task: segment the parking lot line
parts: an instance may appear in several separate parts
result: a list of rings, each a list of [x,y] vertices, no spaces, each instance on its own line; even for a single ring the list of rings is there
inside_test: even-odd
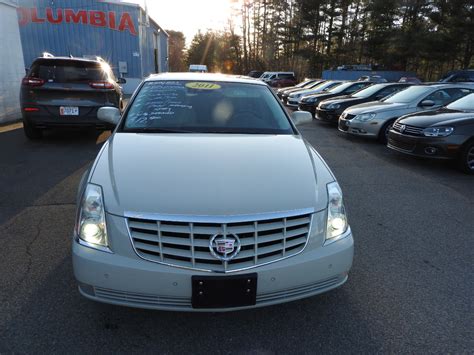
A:
[[[0,133],[8,132],[14,130],[19,129],[23,127],[23,123],[21,122],[17,122],[19,123],[16,123],[4,126],[0,126]]]

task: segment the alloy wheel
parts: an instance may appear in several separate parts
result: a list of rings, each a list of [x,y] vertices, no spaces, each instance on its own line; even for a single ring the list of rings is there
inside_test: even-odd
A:
[[[472,146],[467,152],[466,159],[467,165],[470,170],[474,170],[474,146]]]

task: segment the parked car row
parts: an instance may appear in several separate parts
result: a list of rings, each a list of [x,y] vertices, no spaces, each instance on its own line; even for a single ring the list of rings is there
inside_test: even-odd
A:
[[[391,149],[402,153],[430,158],[445,159],[456,159],[460,168],[467,173],[474,174],[474,85],[467,83],[436,83],[415,85],[408,80],[396,83],[374,83],[366,81],[330,81],[321,81],[310,89],[303,87],[286,90],[280,90],[276,93],[288,108],[310,112],[317,121],[336,124],[340,132],[350,135],[376,139],[385,144]]]

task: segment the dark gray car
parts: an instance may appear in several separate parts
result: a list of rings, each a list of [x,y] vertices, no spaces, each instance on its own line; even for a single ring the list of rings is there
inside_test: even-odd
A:
[[[36,58],[21,85],[20,99],[25,135],[31,139],[41,138],[43,129],[54,127],[95,127],[99,129],[110,129],[102,121],[97,120],[97,112],[100,107],[108,106],[123,109],[122,96],[122,90],[118,83],[125,83],[124,79],[117,80],[108,64],[100,58],[95,60],[78,58],[56,57]]]

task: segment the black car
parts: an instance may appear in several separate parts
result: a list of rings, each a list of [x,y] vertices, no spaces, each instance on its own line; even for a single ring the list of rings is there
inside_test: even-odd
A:
[[[355,82],[346,82],[339,85],[331,89],[326,92],[316,94],[303,97],[298,105],[298,109],[304,111],[308,111],[315,115],[317,107],[321,101],[335,97],[341,96],[350,95],[368,86],[372,85],[372,82],[362,81],[357,81]]]
[[[461,169],[467,173],[474,174],[474,94],[470,94],[438,110],[421,112],[404,116],[396,120],[392,128],[389,132],[387,146],[396,151],[407,154],[423,157],[439,159],[456,159]]]
[[[468,69],[464,70],[458,70],[449,72],[440,80],[438,81],[443,82],[474,82],[474,69]]]
[[[339,117],[346,108],[359,104],[373,101],[377,101],[381,99],[404,89],[412,84],[406,83],[384,83],[382,84],[375,84],[365,88],[351,95],[332,99],[328,99],[321,102],[316,109],[316,117],[321,120],[337,123],[339,118]]]
[[[83,127],[88,126],[100,129],[110,129],[102,121],[97,120],[97,112],[100,107],[109,106],[123,109],[122,94],[120,83],[125,83],[124,79],[117,80],[108,64],[100,58],[90,59],[48,56],[36,59],[32,64],[26,76],[22,81],[20,95],[20,99],[24,131],[26,136],[31,139],[41,138],[43,129],[54,127]]]

